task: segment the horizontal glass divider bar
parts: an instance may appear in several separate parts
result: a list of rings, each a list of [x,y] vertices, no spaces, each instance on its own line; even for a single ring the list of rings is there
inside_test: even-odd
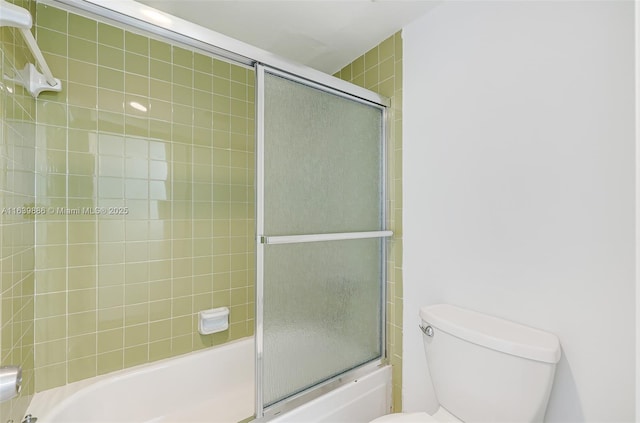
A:
[[[306,243],[314,242],[333,241],[375,238],[382,238],[394,236],[392,231],[369,231],[367,232],[357,232],[337,233],[317,234],[299,235],[277,236],[260,236],[260,243],[270,245],[279,244]]]

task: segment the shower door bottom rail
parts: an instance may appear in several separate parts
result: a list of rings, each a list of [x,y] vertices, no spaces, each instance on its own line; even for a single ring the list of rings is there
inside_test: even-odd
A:
[[[260,243],[267,245],[281,244],[304,243],[328,241],[335,241],[361,239],[378,238],[385,238],[393,236],[393,231],[368,231],[366,232],[329,233],[323,234],[291,235],[283,236],[259,236]]]
[[[265,423],[284,413],[285,413],[326,394],[340,387],[354,382],[380,368],[389,364],[382,355],[329,378],[292,395],[292,396],[282,399],[271,404],[266,404],[262,411],[262,415],[255,419],[254,422]]]

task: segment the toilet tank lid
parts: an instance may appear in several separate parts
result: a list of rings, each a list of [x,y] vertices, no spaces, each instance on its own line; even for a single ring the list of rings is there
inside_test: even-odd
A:
[[[437,304],[420,308],[419,314],[422,320],[435,328],[472,343],[513,355],[538,361],[552,363],[557,363],[562,355],[559,340],[554,334],[477,312],[446,304]]]

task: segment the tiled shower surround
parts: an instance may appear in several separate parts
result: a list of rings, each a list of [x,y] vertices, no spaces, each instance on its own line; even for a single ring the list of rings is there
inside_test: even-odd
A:
[[[36,218],[35,375],[37,391],[252,335],[254,323],[254,71],[94,20],[39,4],[37,8],[37,40],[55,76],[62,80],[62,93],[42,93],[37,102],[36,177],[36,203],[48,212]],[[201,337],[197,331],[197,311],[228,305],[230,312],[230,331]]]
[[[388,228],[395,233],[388,245],[387,274],[387,344],[389,360],[393,367],[393,406],[395,411],[400,411],[402,407],[402,318],[403,314],[402,267],[402,102],[402,43],[401,32],[397,32],[337,72],[334,76],[371,90],[389,98],[391,101],[387,148],[387,219]]]
[[[4,78],[0,82],[0,299],[0,362],[4,365],[20,365],[23,370],[23,389],[17,398],[0,404],[0,422],[21,421],[34,390],[34,350],[33,346],[34,300],[34,264],[35,250],[34,245],[35,223],[33,217],[22,214],[22,207],[32,207],[35,203],[34,179],[35,131],[36,104],[32,97],[13,82]],[[15,75],[16,70],[22,69],[31,56],[19,32],[11,28],[3,27],[0,31],[0,75]],[[30,9],[36,6],[32,1],[15,1],[19,6]]]
[[[254,313],[254,77],[253,71],[197,52],[41,4],[25,0],[14,0],[37,16],[36,38],[55,76],[63,81],[62,93],[43,92],[36,101],[17,85],[5,82],[0,93],[0,207],[38,206],[45,214],[28,217],[7,214],[0,216],[2,289],[0,345],[3,363],[23,364],[26,388],[20,398],[0,406],[0,421],[20,421],[32,393],[128,367],[253,335]],[[388,334],[390,362],[394,365],[394,409],[400,409],[402,333],[401,226],[401,40],[399,32],[348,65],[335,75],[392,98],[391,138],[388,151],[389,189],[389,224],[395,233],[388,262]],[[20,37],[7,28],[1,31],[2,73],[12,73],[31,59]],[[227,332],[202,337],[197,331],[197,311],[229,305],[231,326]]]

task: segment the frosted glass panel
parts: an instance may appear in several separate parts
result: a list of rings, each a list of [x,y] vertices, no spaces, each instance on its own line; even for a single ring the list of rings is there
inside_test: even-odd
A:
[[[383,113],[380,108],[362,103],[265,72],[262,161],[263,182],[260,236],[286,237],[292,235],[327,234],[378,231],[383,229],[383,175],[382,168]],[[382,353],[382,332],[383,240],[379,238],[335,241],[302,242],[297,237],[294,244],[261,244],[258,251],[262,256],[262,336],[261,373],[262,377],[261,406],[269,406],[380,357]]]
[[[265,208],[264,212],[265,232],[270,235],[279,235],[371,231],[381,229],[381,157],[382,113],[380,109],[313,88],[267,73],[265,77],[265,161]]]
[[[381,355],[381,315],[381,276],[380,272],[381,240],[377,239],[358,240],[279,245],[269,245],[265,247],[264,293],[264,403],[268,405],[376,358]]]

